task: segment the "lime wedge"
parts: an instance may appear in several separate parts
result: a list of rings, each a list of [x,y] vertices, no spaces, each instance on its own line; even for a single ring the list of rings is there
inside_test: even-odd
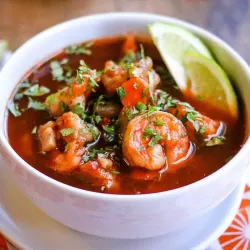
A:
[[[2,58],[4,53],[7,51],[8,47],[8,42],[4,40],[0,40],[0,61]]]
[[[209,103],[223,111],[227,114],[230,113],[233,118],[237,118],[238,114],[238,110],[237,99],[233,88],[226,74],[223,70],[213,59],[205,57],[199,53],[191,51],[192,52],[186,52],[183,57],[183,63],[184,67],[189,79],[187,83],[187,91],[196,97],[199,97],[205,103]]]
[[[157,22],[148,26],[149,31],[153,39],[154,43],[159,51],[165,63],[177,84],[181,90],[185,90],[187,86],[187,76],[184,69],[182,64],[183,56],[186,51],[196,51],[200,53],[209,58],[212,58],[211,54],[201,40],[199,39],[191,33],[184,29],[180,27],[166,23]]]

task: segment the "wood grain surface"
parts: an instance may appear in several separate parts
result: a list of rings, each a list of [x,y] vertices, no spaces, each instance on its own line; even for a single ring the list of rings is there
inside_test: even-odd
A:
[[[73,18],[90,14],[105,12],[135,11],[157,13],[179,18],[191,22],[207,29],[218,35],[226,41],[232,46],[250,63],[250,0],[0,0],[0,7],[1,11],[0,20],[0,39],[7,39],[13,51],[32,36],[48,27],[63,21]]]

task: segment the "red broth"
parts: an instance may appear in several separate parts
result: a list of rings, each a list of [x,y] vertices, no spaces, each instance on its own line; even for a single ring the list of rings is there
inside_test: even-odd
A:
[[[244,140],[245,124],[242,105],[240,105],[240,116],[237,122],[232,122],[217,109],[207,106],[200,102],[185,99],[178,89],[170,85],[161,84],[161,88],[165,90],[174,97],[182,101],[188,101],[199,111],[213,119],[218,119],[227,123],[227,128],[225,136],[227,141],[222,145],[211,147],[203,147],[197,148],[194,155],[190,160],[186,162],[184,167],[170,174],[167,170],[161,177],[153,180],[145,180],[145,174],[153,174],[149,171],[142,171],[144,177],[140,180],[132,178],[131,169],[122,160],[121,152],[116,152],[116,163],[120,173],[116,177],[119,188],[102,190],[99,186],[92,185],[91,181],[83,180],[73,173],[63,174],[57,172],[49,168],[48,154],[42,154],[37,134],[31,134],[34,127],[43,124],[52,119],[50,115],[47,111],[42,111],[31,109],[22,112],[21,116],[15,117],[10,113],[8,117],[8,135],[9,141],[14,150],[28,163],[42,173],[56,180],[71,186],[90,191],[123,194],[140,194],[160,192],[170,190],[190,184],[208,176],[218,170],[234,156],[239,151]],[[121,46],[125,38],[121,37],[97,39],[91,47],[92,54],[88,55],[78,54],[80,55],[71,54],[71,55],[61,52],[54,57],[30,71],[27,75],[28,82],[37,83],[50,89],[50,93],[54,93],[60,88],[66,85],[64,82],[57,82],[52,79],[52,75],[50,69],[50,62],[53,60],[61,60],[67,57],[70,66],[75,74],[80,60],[84,60],[91,69],[103,70],[105,61],[110,60],[116,61],[122,56],[121,51]],[[156,48],[149,39],[141,38],[136,38],[138,43],[142,43],[146,54],[152,58],[154,63],[154,68],[158,66],[165,67],[163,62]],[[14,100],[18,104],[21,110],[27,106],[27,97],[20,100]],[[36,100],[43,102],[48,95],[40,96]],[[97,146],[104,145],[106,142],[99,141]],[[238,97],[240,104],[241,102],[240,97]]]

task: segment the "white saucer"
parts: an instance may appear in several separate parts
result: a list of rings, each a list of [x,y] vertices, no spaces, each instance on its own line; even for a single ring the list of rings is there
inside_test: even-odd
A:
[[[199,249],[197,250],[205,249],[223,233],[230,224],[234,217],[240,204],[244,190],[244,183],[240,184],[230,195],[227,199],[223,201],[220,205],[194,223],[189,228],[159,237],[139,240],[115,240],[86,235],[75,231],[62,225],[48,217],[30,202],[11,181],[9,174],[0,167],[0,232],[11,242],[20,249],[49,250],[117,250],[142,250],[156,250],[167,249],[171,250],[182,249]]]

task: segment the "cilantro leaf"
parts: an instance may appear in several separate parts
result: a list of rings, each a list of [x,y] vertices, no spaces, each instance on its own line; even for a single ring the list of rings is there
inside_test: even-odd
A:
[[[126,96],[126,92],[124,88],[123,87],[119,87],[115,90],[117,90],[117,94],[118,94],[121,100]]]
[[[73,108],[73,112],[79,116],[79,117],[83,118],[85,114],[84,112],[85,112],[84,106],[83,108],[82,105],[80,103],[76,103],[78,104],[75,104]]]
[[[77,55],[80,54],[91,55],[92,51],[91,53],[90,47],[92,46],[93,42],[91,41],[92,42],[88,42],[81,45],[74,45],[68,46],[65,50],[67,54],[73,54]]]
[[[32,131],[31,134],[36,134],[37,132],[37,126],[35,126]]]
[[[157,118],[155,121],[155,124],[158,126],[163,126],[164,122],[161,120]]]
[[[50,88],[49,90],[48,88],[43,86],[38,86],[40,85],[36,84],[32,86],[24,91],[23,94],[29,96],[41,96],[46,94],[50,92]]]
[[[47,97],[45,102],[48,102],[50,106],[51,105],[54,104],[56,101],[56,94],[54,94],[56,93],[52,94]]]
[[[46,110],[46,105],[45,107],[44,103],[34,100],[30,97],[28,97],[29,100],[27,109],[31,108],[37,110]]]
[[[11,113],[16,117],[20,116],[21,114],[20,110],[19,112],[19,108],[18,104],[14,103],[15,102],[11,102],[8,104],[8,108]]]
[[[105,125],[103,127],[104,131],[108,133],[109,134],[114,134],[115,130],[114,131],[114,127]]]
[[[63,135],[61,136],[68,136],[73,133],[74,133],[75,129],[73,128],[65,128],[61,130],[60,129],[60,133]]]

